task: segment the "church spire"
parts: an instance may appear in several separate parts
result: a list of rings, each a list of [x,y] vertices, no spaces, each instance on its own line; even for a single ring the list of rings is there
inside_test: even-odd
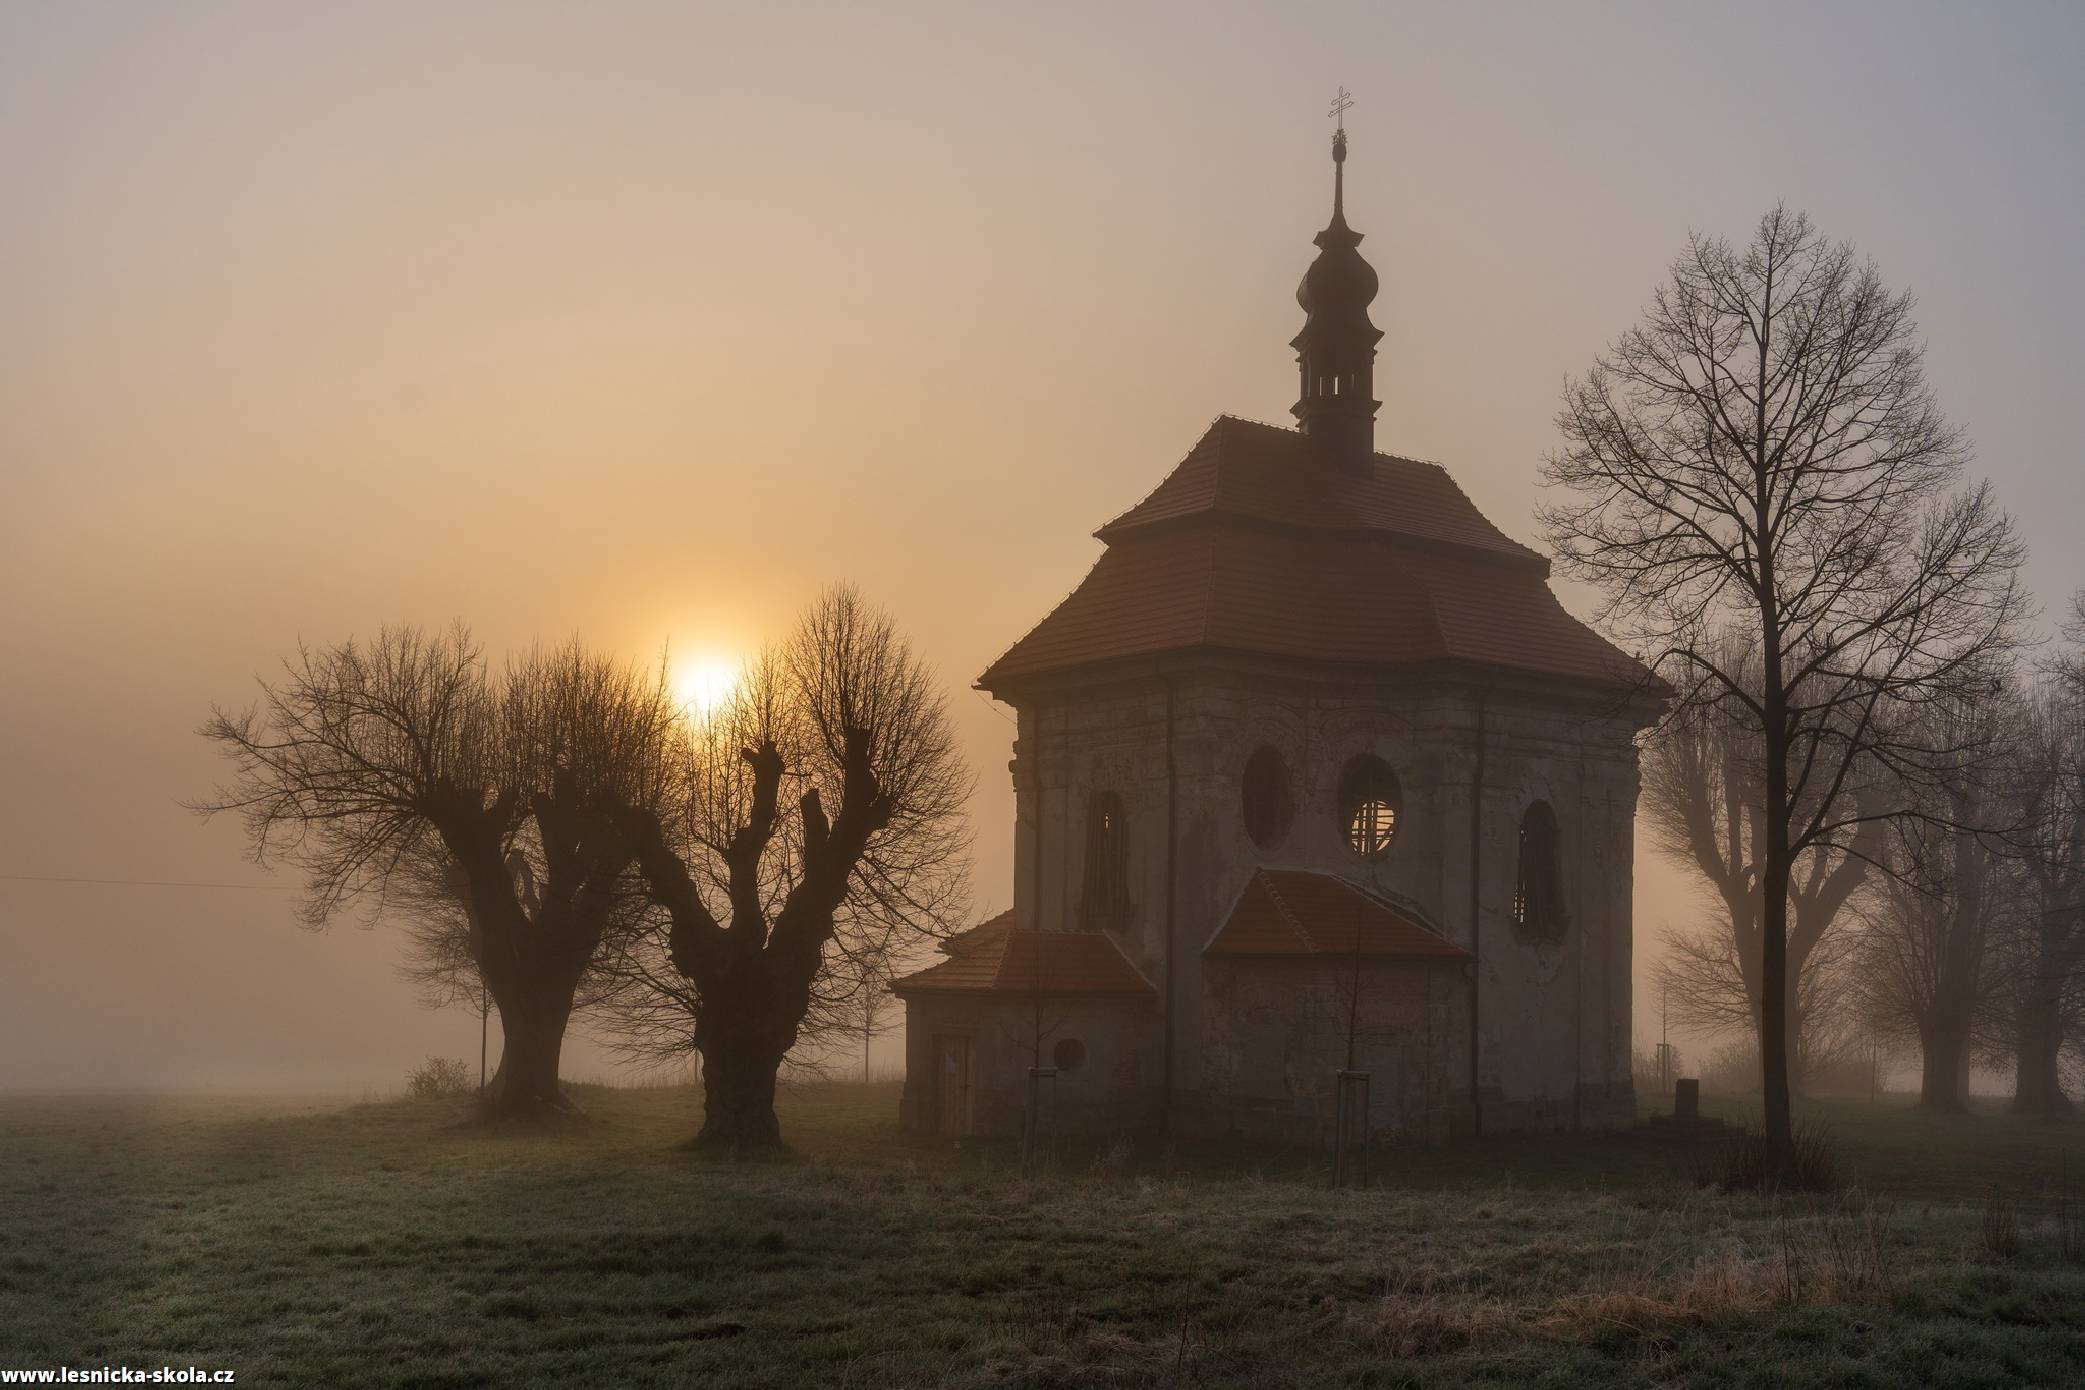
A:
[[[1292,409],[1302,429],[1331,459],[1364,460],[1372,454],[1374,419],[1379,403],[1373,397],[1374,347],[1383,335],[1369,319],[1368,308],[1379,288],[1376,273],[1356,249],[1364,237],[1347,226],[1343,206],[1343,175],[1348,143],[1341,118],[1332,143],[1335,178],[1332,220],[1313,240],[1321,250],[1299,284],[1297,299],[1306,314],[1305,326],[1290,345],[1297,350],[1300,373],[1300,397]],[[1331,112],[1338,119],[1352,102],[1342,88]]]

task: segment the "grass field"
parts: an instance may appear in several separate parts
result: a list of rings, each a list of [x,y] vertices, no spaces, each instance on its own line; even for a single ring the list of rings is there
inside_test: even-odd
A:
[[[894,1130],[895,1086],[821,1085],[791,1091],[783,1115],[796,1158],[740,1165],[688,1152],[697,1102],[687,1089],[580,1090],[588,1121],[568,1132],[514,1134],[472,1126],[466,1102],[396,1101],[341,1108],[203,1098],[0,1098],[0,1368],[166,1365],[236,1368],[240,1384],[445,1386],[1532,1385],[1978,1386],[2085,1383],[2085,1212],[2066,1213],[2065,1176],[2085,1179],[2085,1125],[2035,1126],[1994,1113],[1940,1121],[1888,1103],[1825,1111],[1857,1193],[1781,1204],[1699,1190],[1687,1146],[1642,1136],[1493,1139],[1372,1157],[1360,1188],[1331,1192],[1313,1155],[1202,1148],[1066,1151],[1041,1175],[1021,1177],[1006,1152],[910,1142]],[[1989,1199],[1996,1183],[2018,1235],[2010,1244]]]

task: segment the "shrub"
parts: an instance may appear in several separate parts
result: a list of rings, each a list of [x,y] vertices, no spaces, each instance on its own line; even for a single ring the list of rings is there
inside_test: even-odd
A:
[[[416,1098],[433,1098],[471,1094],[476,1089],[471,1080],[466,1063],[459,1059],[436,1057],[429,1057],[424,1064],[409,1071],[407,1079],[408,1094]]]
[[[1718,1144],[1705,1150],[1696,1170],[1697,1184],[1731,1190],[1763,1191],[1768,1186],[1768,1144],[1764,1134],[1738,1128]],[[1793,1129],[1794,1169],[1787,1190],[1823,1192],[1835,1190],[1841,1185],[1834,1145],[1827,1126],[1799,1120]]]

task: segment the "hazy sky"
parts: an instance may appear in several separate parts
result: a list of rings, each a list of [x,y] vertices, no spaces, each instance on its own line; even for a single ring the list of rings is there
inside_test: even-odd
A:
[[[1286,421],[1297,281],[1329,206],[1326,101],[1335,82],[1353,89],[1348,209],[1382,278],[1381,446],[1445,462],[1487,515],[1524,540],[1561,383],[1633,319],[1691,228],[1737,236],[1784,198],[1919,294],[1932,379],[2030,538],[2035,586],[2052,602],[2085,583],[2078,368],[2084,359],[2085,13],[2075,6],[911,5],[0,4],[0,873],[282,884],[242,860],[236,826],[199,824],[176,806],[221,773],[193,726],[295,643],[464,616],[495,651],[573,633],[629,654],[734,660],[843,576],[892,608],[945,678],[976,769],[980,906],[1005,905],[1010,885],[1009,724],[968,682],[1079,580],[1098,548],[1090,530],[1152,487],[1219,412]],[[391,1085],[421,1055],[475,1050],[476,1019],[417,1010],[383,931],[300,932],[285,893],[0,883],[0,1086],[148,1082]],[[1638,939],[1688,911],[1671,872],[1640,861]],[[579,1043],[567,1071],[603,1070]]]

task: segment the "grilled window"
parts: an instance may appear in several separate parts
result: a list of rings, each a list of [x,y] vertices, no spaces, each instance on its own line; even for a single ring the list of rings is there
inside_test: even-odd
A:
[[[1397,830],[1402,795],[1395,775],[1388,765],[1373,755],[1359,755],[1350,761],[1341,774],[1339,793],[1339,814],[1350,846],[1364,859],[1377,859],[1386,854]]]
[[[1517,881],[1512,906],[1512,919],[1516,927],[1537,939],[1556,940],[1563,935],[1569,923],[1562,897],[1558,824],[1553,810],[1547,801],[1537,800],[1526,809],[1519,830]]]
[[[1126,925],[1130,913],[1127,817],[1119,794],[1098,790],[1091,795],[1087,814],[1084,877],[1080,902],[1080,921],[1088,929],[1118,928]]]
[[[1280,753],[1270,746],[1262,746],[1251,754],[1245,765],[1242,784],[1243,814],[1245,828],[1250,838],[1261,847],[1271,847],[1285,836],[1294,817],[1286,764]]]

